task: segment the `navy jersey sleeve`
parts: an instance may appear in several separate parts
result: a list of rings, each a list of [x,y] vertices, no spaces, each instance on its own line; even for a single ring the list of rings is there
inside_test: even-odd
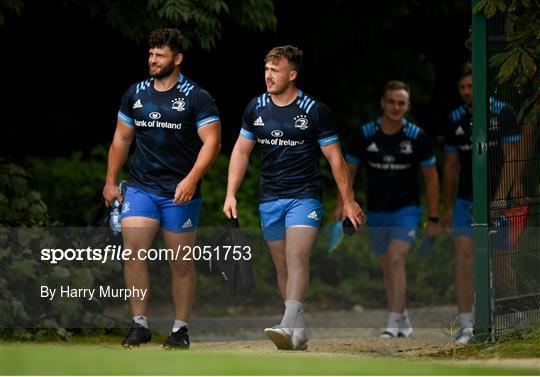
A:
[[[431,142],[428,136],[422,129],[417,139],[418,157],[419,161],[422,168],[430,167],[436,165],[436,160]]]
[[[361,127],[357,127],[353,133],[353,137],[349,147],[349,153],[346,154],[345,159],[347,162],[356,166],[360,165],[361,161],[364,159],[362,154],[364,143],[364,138],[361,131]]]
[[[315,125],[316,127],[317,139],[320,146],[326,146],[338,142],[338,135],[337,130],[335,124],[335,119],[333,114],[328,107],[321,103],[319,103],[314,119],[316,123]]]
[[[497,117],[500,124],[500,140],[502,144],[506,144],[518,142],[520,139],[521,134],[515,111],[510,105],[506,104],[501,110]]]
[[[446,153],[457,153],[458,149],[458,141],[456,137],[455,132],[457,128],[457,124],[452,120],[451,116],[449,116],[448,123],[445,134],[444,135],[444,148]]]
[[[243,116],[242,122],[242,126],[240,131],[240,135],[250,140],[256,140],[256,138],[253,127],[253,116],[255,108],[255,105],[257,97],[254,97],[246,107]]]
[[[124,123],[128,125],[133,126],[134,125],[133,114],[132,115],[133,109],[133,102],[134,86],[131,86],[125,93],[122,98],[120,108],[118,112],[118,120],[120,120]]]
[[[208,124],[219,120],[219,112],[214,99],[210,95],[206,90],[200,89],[196,94],[194,109],[196,127],[199,128],[204,126]]]

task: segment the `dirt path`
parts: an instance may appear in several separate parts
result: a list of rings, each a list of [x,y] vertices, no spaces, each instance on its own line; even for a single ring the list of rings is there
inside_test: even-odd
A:
[[[337,355],[372,356],[396,356],[413,357],[436,352],[445,349],[451,345],[441,342],[426,341],[418,339],[400,339],[384,340],[376,338],[349,338],[331,339],[327,338],[325,339],[312,339],[309,343],[308,354],[327,355],[337,356]],[[251,353],[262,353],[266,354],[274,352],[278,352],[273,344],[267,340],[259,341],[206,342],[194,343],[192,349],[219,351],[239,351]],[[294,351],[288,351],[292,352],[299,353]]]
[[[381,340],[378,336],[386,323],[387,311],[382,309],[364,309],[358,306],[348,311],[306,312],[305,316],[310,338],[309,353],[330,354],[389,356],[415,356],[428,354],[444,350],[452,349],[453,345],[450,341],[450,325],[457,314],[454,306],[436,307],[412,307],[408,309],[414,329],[413,338]],[[190,335],[194,349],[233,350],[266,353],[276,349],[265,337],[263,333],[264,328],[277,324],[281,318],[278,309],[275,314],[251,316],[247,315],[205,316],[194,314],[190,324]],[[149,317],[152,329],[166,335],[169,331],[172,321],[170,317],[171,309],[163,306],[150,313]]]
[[[268,309],[266,315],[246,315],[242,314],[218,316],[205,316],[195,312],[190,322],[191,350],[219,352],[239,352],[267,354],[287,352],[302,355],[360,357],[401,357],[413,359],[443,351],[452,351],[456,348],[450,340],[454,322],[457,313],[454,306],[431,307],[411,305],[408,310],[414,329],[412,338],[379,339],[378,336],[386,323],[387,311],[382,309],[364,309],[358,306],[347,311],[306,312],[306,322],[309,327],[309,346],[307,352],[287,351],[277,351],[275,347],[263,334],[263,328],[279,323],[281,316],[278,309]],[[172,308],[164,306],[158,307],[154,306],[149,314],[152,329],[166,335],[170,330]],[[502,366],[533,367],[540,365],[540,359],[512,360],[491,359],[487,360],[476,360],[448,359],[449,362],[494,363]],[[230,308],[230,313],[241,313],[237,308]],[[149,347],[159,347],[159,344],[153,344]]]

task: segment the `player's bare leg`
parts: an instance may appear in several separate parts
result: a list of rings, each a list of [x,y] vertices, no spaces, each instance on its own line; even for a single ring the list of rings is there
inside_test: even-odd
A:
[[[197,231],[178,233],[163,230],[164,244],[167,249],[172,249],[175,253],[179,247],[181,251],[176,260],[170,260],[169,262],[171,269],[172,294],[173,298],[175,318],[188,323],[194,300],[196,281],[193,257],[189,255],[184,261],[184,257],[193,247]]]
[[[171,286],[174,308],[174,321],[171,332],[163,345],[164,349],[188,349],[190,345],[188,330],[188,324],[194,300],[196,283],[195,272],[193,257],[190,253],[192,251],[196,235],[196,231],[177,233],[163,230],[164,241],[166,248],[173,251],[173,258],[168,259],[171,269]]]
[[[388,311],[391,311],[392,303],[391,301],[393,297],[392,290],[392,283],[391,274],[389,268],[389,256],[388,252],[386,252],[378,257],[380,266],[383,274],[383,281],[386,295],[387,299],[387,307]]]
[[[286,299],[287,271],[287,265],[285,249],[285,240],[278,240],[276,241],[269,241],[267,242],[274,264],[276,268],[277,276],[277,282],[280,294],[284,302]]]
[[[473,239],[470,237],[455,237],[455,244],[456,261],[455,272],[455,280],[457,304],[459,313],[471,313],[473,304]]]
[[[411,335],[412,330],[406,310],[406,281],[405,260],[407,253],[410,249],[411,243],[401,240],[392,240],[389,245],[386,255],[379,257],[380,264],[384,266],[383,273],[389,282],[389,289],[387,289],[387,295],[389,311],[389,317],[386,330],[383,332],[382,337],[391,337],[402,336],[407,337]]]
[[[455,332],[454,340],[461,344],[467,344],[473,336],[473,319],[472,315],[473,299],[473,238],[463,236],[455,238],[455,252],[456,256],[455,277],[456,297],[459,314],[458,318],[459,324],[459,329]]]
[[[139,250],[147,250],[151,247],[154,236],[159,226],[159,220],[143,217],[134,216],[121,219],[122,235],[125,249],[130,249],[132,253],[129,259],[124,262],[124,275],[125,283],[127,288],[146,289],[147,293],[150,287],[147,262],[142,254],[139,260]],[[133,318],[128,334],[122,342],[123,347],[137,347],[139,344],[148,342],[151,338],[147,316],[149,292],[143,300],[133,297],[129,299],[130,306]]]
[[[132,253],[130,258],[124,262],[124,276],[126,287],[129,288],[134,287],[140,289],[145,289],[149,290],[150,287],[147,261],[138,258],[138,254],[139,250],[147,250],[151,247],[153,239],[159,227],[159,220],[144,217],[135,216],[123,218],[121,223],[122,229],[122,235],[124,243],[124,249],[130,249]],[[129,300],[132,313],[135,316],[147,316],[148,298],[148,293],[143,300],[136,298],[131,298]]]
[[[274,342],[279,349],[296,349],[303,350],[307,348],[307,333],[305,323],[303,317],[303,305],[302,305],[309,282],[309,264],[310,252],[316,237],[318,228],[312,227],[295,226],[287,228],[286,233],[285,251],[287,271],[287,280],[285,292],[285,312],[280,325],[265,330],[265,334]]]

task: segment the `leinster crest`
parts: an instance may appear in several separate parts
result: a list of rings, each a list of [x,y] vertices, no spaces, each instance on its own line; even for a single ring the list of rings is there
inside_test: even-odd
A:
[[[172,101],[172,109],[180,112],[185,110],[185,102],[183,98],[177,98],[173,100]]]
[[[399,144],[400,146],[400,153],[405,154],[412,154],[413,152],[412,144],[410,140],[404,140]]]

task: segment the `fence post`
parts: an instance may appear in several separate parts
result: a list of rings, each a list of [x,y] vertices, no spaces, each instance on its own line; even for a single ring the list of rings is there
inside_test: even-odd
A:
[[[474,244],[474,271],[475,313],[475,338],[479,341],[486,341],[490,336],[493,329],[491,304],[492,305],[489,246],[488,239],[488,179],[487,170],[488,160],[487,127],[488,109],[487,82],[487,39],[485,15],[480,12],[472,16],[472,53],[473,75],[473,140],[472,144],[473,168]],[[481,0],[472,0],[473,8]]]

